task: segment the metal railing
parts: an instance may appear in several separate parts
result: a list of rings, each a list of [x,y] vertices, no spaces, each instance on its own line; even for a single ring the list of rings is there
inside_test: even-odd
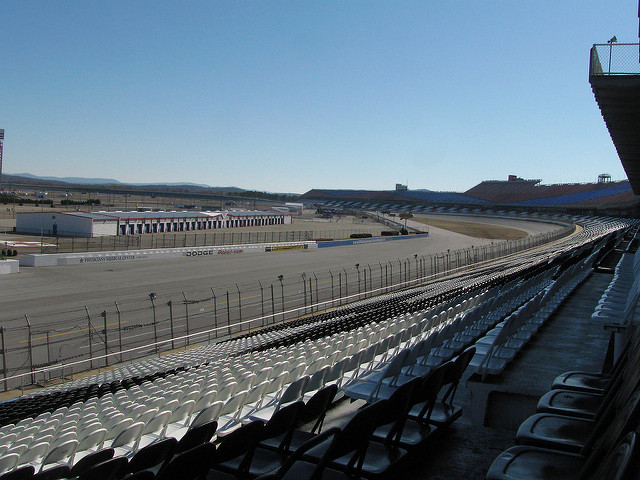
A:
[[[595,44],[591,47],[589,74],[590,76],[627,75],[640,75],[640,45],[637,43],[613,43]]]

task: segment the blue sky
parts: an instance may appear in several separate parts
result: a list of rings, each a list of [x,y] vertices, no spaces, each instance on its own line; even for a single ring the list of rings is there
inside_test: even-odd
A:
[[[508,174],[541,179],[546,183],[594,181],[599,173],[610,173],[614,179],[626,178],[588,83],[589,48],[616,35],[620,42],[638,42],[637,0],[495,1],[192,1],[79,1],[0,1],[0,128],[5,128],[4,172],[57,176],[110,177],[126,182],[192,182],[259,190],[303,193],[312,188],[392,189],[396,182],[433,190],[464,191],[485,179],[506,179]]]

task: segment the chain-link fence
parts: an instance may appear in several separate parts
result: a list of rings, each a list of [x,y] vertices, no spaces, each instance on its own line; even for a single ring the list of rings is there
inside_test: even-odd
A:
[[[162,296],[151,294],[136,301],[120,303],[114,299],[96,307],[32,318],[27,311],[23,318],[7,319],[0,328],[0,348],[3,388],[8,389],[33,384],[43,384],[81,372],[175,349],[228,338],[238,334],[351,302],[422,283],[465,266],[502,257],[550,242],[568,235],[574,231],[575,225],[512,241],[504,241],[463,249],[406,258],[321,272],[303,273],[296,278],[280,277],[275,281],[204,287],[199,290],[179,292]]]
[[[352,234],[371,233],[376,235],[380,234],[380,226],[365,228],[354,228],[338,230],[309,230],[287,231],[209,231],[201,233],[179,232],[174,233],[89,237],[41,237],[41,253],[62,253],[134,250],[185,247],[214,246],[263,243],[308,241],[318,239],[340,239],[349,238]]]
[[[596,44],[591,48],[590,65],[590,76],[607,75],[636,75],[640,74],[640,44],[618,43],[611,42],[606,44]]]

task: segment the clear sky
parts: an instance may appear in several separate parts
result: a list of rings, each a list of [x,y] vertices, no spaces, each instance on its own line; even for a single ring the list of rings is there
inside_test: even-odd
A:
[[[637,0],[373,1],[120,1],[0,1],[0,128],[5,128],[4,172],[53,176],[111,177],[124,182],[191,182],[269,191],[303,193],[312,188],[394,189],[395,183],[408,183],[410,189],[465,191],[485,179],[505,179],[510,173],[548,183],[595,181],[599,173],[610,173],[615,180],[626,178],[588,83],[589,48],[616,35],[619,42],[638,42]]]

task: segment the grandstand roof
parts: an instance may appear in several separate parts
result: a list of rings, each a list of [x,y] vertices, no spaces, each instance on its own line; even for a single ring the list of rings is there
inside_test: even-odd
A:
[[[178,218],[207,218],[221,216],[241,217],[256,216],[280,216],[283,212],[247,211],[225,211],[205,212],[193,211],[194,212],[183,211],[136,212],[138,211],[126,212],[115,211],[117,212],[57,212],[58,215],[67,215],[92,219],[93,220],[113,220],[117,219],[121,220],[142,219],[148,220],[153,219]],[[29,213],[24,213],[23,215],[29,215]]]

